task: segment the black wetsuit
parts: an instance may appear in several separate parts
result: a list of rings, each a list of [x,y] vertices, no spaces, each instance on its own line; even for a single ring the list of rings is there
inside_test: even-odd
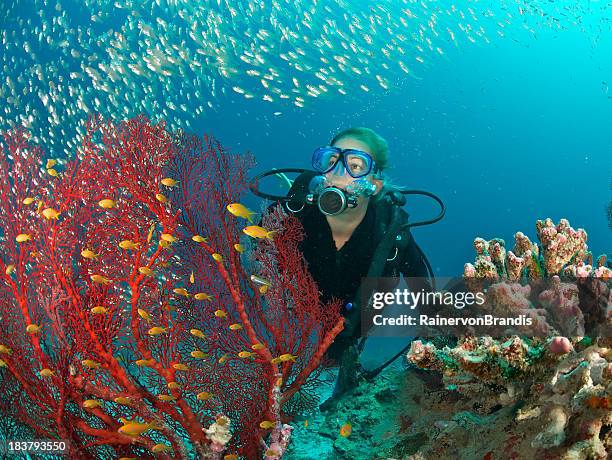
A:
[[[323,303],[333,298],[340,299],[344,306],[343,313],[347,319],[345,327],[328,351],[327,356],[336,359],[346,347],[354,343],[361,333],[359,312],[346,307],[346,303],[354,303],[362,278],[367,276],[378,242],[374,236],[383,233],[375,231],[380,222],[376,214],[383,214],[380,210],[380,206],[394,206],[387,200],[377,201],[370,199],[365,216],[353,232],[349,240],[338,250],[334,241],[331,229],[325,215],[321,213],[316,205],[307,204],[298,212],[294,214],[301,222],[304,228],[305,238],[300,244],[300,248],[308,264],[309,270],[321,290]],[[408,229],[400,231],[401,239],[393,248],[387,258],[392,260],[387,262],[379,276],[396,278],[392,285],[392,289],[399,281],[399,272],[406,278],[411,290],[432,289],[427,281],[428,271],[421,252]],[[400,217],[407,223],[408,215],[400,209]],[[296,188],[294,184],[288,195],[292,194]]]
[[[327,301],[334,297],[341,299],[345,303],[353,301],[362,278],[367,275],[378,242],[374,239],[377,209],[376,202],[370,201],[365,216],[349,238],[338,251],[331,230],[326,218],[316,206],[306,206],[303,211],[295,214],[304,226],[305,238],[301,243],[300,248],[309,266],[310,272],[322,291],[322,301]],[[397,254],[397,259],[385,265],[381,277],[396,277],[401,273],[407,277],[427,277],[428,273],[411,233],[407,230],[403,233],[409,240],[402,251]],[[393,250],[389,258],[395,254]]]

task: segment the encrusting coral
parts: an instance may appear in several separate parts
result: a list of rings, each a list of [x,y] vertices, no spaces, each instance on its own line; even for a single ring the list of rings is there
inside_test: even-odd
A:
[[[558,337],[545,342],[532,342],[515,336],[502,343],[489,337],[464,339],[456,347],[439,349],[432,345],[417,341],[413,342],[408,358],[409,362],[419,367],[442,372],[444,384],[448,390],[452,390],[469,399],[482,416],[509,405],[515,414],[512,432],[531,437],[530,446],[534,451],[555,449],[555,454],[563,454],[561,458],[606,458],[606,454],[612,446],[612,440],[606,435],[612,424],[612,353],[608,344],[584,346],[588,341],[578,342],[566,347],[557,345]],[[596,456],[572,457],[568,453],[586,450]]]
[[[612,320],[611,270],[607,268],[605,256],[599,257],[595,265],[586,244],[587,234],[583,229],[574,230],[565,218],[555,226],[551,219],[537,221],[536,228],[540,244],[534,244],[521,231],[515,234],[515,248],[506,252],[504,241],[498,238],[488,241],[478,237],[474,243],[477,254],[475,264],[465,264],[464,277],[467,287],[474,291],[483,290],[487,300],[479,313],[524,314],[536,320],[529,330],[497,338],[464,336],[453,346],[438,347],[420,340],[414,340],[407,357],[409,363],[420,368],[440,372],[446,390],[458,394],[461,407],[470,406],[475,417],[484,417],[497,413],[509,418],[506,442],[499,442],[499,454],[514,458],[532,458],[543,455],[547,458],[578,459],[605,459],[612,450],[612,343],[610,331]],[[434,455],[445,458],[444,439],[459,435],[449,428],[411,458]],[[502,452],[510,440],[517,457]],[[453,420],[459,416],[452,402],[447,408]]]

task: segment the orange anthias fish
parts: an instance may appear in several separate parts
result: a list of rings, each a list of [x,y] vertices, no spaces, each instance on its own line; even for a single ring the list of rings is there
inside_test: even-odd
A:
[[[274,235],[278,232],[274,231],[275,230],[269,231],[262,227],[253,225],[252,226],[248,226],[243,229],[244,233],[253,238],[261,238],[259,239],[266,238],[272,240]]]
[[[348,422],[341,426],[340,431],[340,435],[344,437],[349,437],[352,431],[352,427],[351,423]]]
[[[178,181],[168,177],[161,179],[161,183],[165,186],[170,187],[175,187],[180,182]]]
[[[116,201],[115,201],[111,199],[103,199],[98,202],[99,206],[106,209],[110,209],[116,206]]]
[[[250,222],[252,222],[252,216],[256,214],[256,213],[248,209],[247,207],[240,203],[234,203],[227,205],[227,209],[232,215],[246,219]]]

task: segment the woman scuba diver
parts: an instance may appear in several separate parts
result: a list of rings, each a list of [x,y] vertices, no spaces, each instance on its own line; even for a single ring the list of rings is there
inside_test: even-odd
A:
[[[333,298],[342,300],[346,326],[326,353],[328,357],[339,362],[340,369],[333,395],[338,395],[354,385],[363,372],[359,364],[359,354],[365,341],[358,342],[368,325],[361,324],[360,299],[368,299],[360,289],[362,278],[379,278],[386,281],[385,291],[397,286],[401,272],[412,290],[431,290],[432,286],[427,279],[432,276],[430,264],[410,233],[409,227],[432,223],[442,218],[444,211],[443,203],[429,192],[405,191],[389,185],[384,173],[388,165],[388,143],[371,129],[358,127],[339,132],[331,141],[329,146],[319,147],[313,152],[312,163],[314,171],[288,169],[270,171],[255,178],[251,188],[256,195],[273,200],[280,199],[286,209],[294,214],[303,224],[305,236],[300,245],[311,274],[322,293],[321,302],[325,303]],[[443,210],[437,219],[408,225],[408,215],[401,207],[405,202],[405,193],[418,193],[431,196],[441,204]],[[262,177],[283,172],[302,172],[293,183],[286,197],[276,197],[259,192],[258,181]]]

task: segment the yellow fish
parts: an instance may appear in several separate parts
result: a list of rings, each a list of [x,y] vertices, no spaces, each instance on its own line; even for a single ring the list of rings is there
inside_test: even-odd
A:
[[[242,351],[238,353],[238,356],[241,358],[249,358],[253,356],[254,356],[255,353],[252,352]]]
[[[31,235],[29,234],[21,233],[16,236],[16,241],[20,243],[22,243],[26,241],[31,240]]]
[[[263,285],[258,288],[260,289],[258,289],[261,294],[265,294],[269,289],[269,286],[265,285]]]
[[[90,309],[90,310],[92,314],[106,314],[108,313],[108,309],[102,306],[97,306]]]
[[[0,359],[0,367],[7,367],[7,363],[4,360]]]
[[[223,258],[221,254],[217,253],[213,253],[212,256],[215,261],[220,262],[224,259]]]
[[[123,249],[129,250],[133,250],[137,248],[140,244],[141,243],[137,243],[130,240],[124,240],[119,243],[119,247]]]
[[[261,350],[265,348],[265,346],[264,345],[260,343],[258,343],[251,345],[251,347],[254,350]]]
[[[259,238],[261,239],[266,238],[272,240],[275,233],[278,233],[275,231],[269,231],[264,228],[260,226],[252,226],[244,227],[243,232],[253,238]]]
[[[153,321],[150,315],[146,310],[142,309],[138,309],[138,312],[139,316],[149,322]]]
[[[162,235],[161,233],[161,239],[164,241],[171,243],[175,242],[178,239],[171,234],[167,233],[163,233]]]
[[[208,354],[200,350],[194,350],[190,352],[190,355],[195,358],[202,359],[208,357]]]
[[[340,428],[340,435],[344,437],[348,437],[351,433],[352,432],[352,428],[351,424],[347,422]]]
[[[159,242],[159,246],[163,248],[165,248],[169,247],[172,243],[169,242],[164,240],[160,240]]]
[[[85,400],[82,405],[85,408],[91,409],[102,406],[100,405],[102,404],[98,401],[91,399],[87,399],[89,400]]]
[[[148,332],[149,335],[154,336],[162,334],[167,332],[167,328],[163,328],[158,326],[156,326],[149,329]]]
[[[129,421],[124,421],[124,425],[119,428],[118,432],[125,435],[132,436],[136,437],[141,435],[147,431],[161,428],[154,422],[148,423],[144,423]]]
[[[152,366],[155,364],[155,360],[153,359],[148,360],[144,359],[140,359],[134,362],[137,366],[141,366],[148,367]]]
[[[6,345],[0,344],[0,353],[11,355],[12,354],[12,350],[8,347]]]
[[[147,242],[150,242],[152,238],[155,226],[155,223],[152,223],[148,232],[147,238]]]
[[[47,171],[47,173],[53,177],[57,177],[59,176],[58,172],[54,169],[52,168],[48,168]]]
[[[246,250],[245,249],[241,244],[238,243],[233,245],[234,248],[237,252],[242,253]]]
[[[191,273],[189,280],[192,285],[195,281],[194,273],[192,270]]]
[[[111,280],[101,275],[95,274],[93,275],[91,275],[90,278],[93,282],[101,284],[108,284],[112,281]]]
[[[151,448],[151,452],[155,453],[159,453],[166,452],[172,449],[172,447],[168,445],[160,443],[155,445]]]
[[[238,330],[242,329],[242,328],[241,324],[237,323],[235,323],[229,326],[230,331],[231,330]]]
[[[219,309],[215,311],[214,314],[217,317],[227,317],[227,314],[222,310]]]
[[[280,387],[282,386],[283,381],[282,377],[280,377],[276,380],[275,385],[275,386]]]
[[[163,203],[167,203],[169,201],[167,197],[161,193],[157,193],[156,195],[155,193],[155,197],[159,202]]]
[[[200,235],[195,235],[191,237],[193,241],[202,243],[203,242],[207,242],[208,240],[208,238],[203,237]]]
[[[40,332],[41,328],[41,326],[34,324],[30,324],[26,327],[26,331],[29,333],[34,334]]]
[[[194,295],[194,298],[197,300],[211,300],[212,298],[213,297],[205,293],[198,293]]]
[[[55,375],[54,371],[50,370],[52,369],[45,368],[40,371],[39,372],[40,376],[45,377],[49,377]]]
[[[280,358],[276,357],[276,358],[271,359],[271,363],[273,364],[277,364],[281,362]]]
[[[282,362],[292,361],[295,362],[297,357],[297,356],[288,353],[286,354],[280,355],[279,358],[281,361]]]
[[[189,370],[189,367],[187,365],[180,363],[176,363],[172,365],[173,368],[177,370],[185,371]]]
[[[87,359],[81,361],[83,366],[90,369],[96,368],[100,368],[101,366],[101,364],[93,360]]]
[[[171,389],[178,389],[182,386],[179,383],[175,382],[169,382],[167,385],[168,388]]]
[[[165,186],[170,187],[174,187],[180,182],[168,177],[161,179],[161,183]]]
[[[158,399],[159,399],[166,402],[172,401],[176,399],[174,396],[170,395],[166,395],[162,394],[163,395],[158,395]]]
[[[309,424],[308,420],[305,420],[304,422],[304,426],[306,429],[309,425]]]
[[[190,332],[192,335],[200,338],[205,339],[206,337],[204,333],[201,330],[197,329],[191,329]]]
[[[22,202],[23,204],[28,205],[32,204],[35,201],[34,198],[30,197],[26,197]]]
[[[54,167],[57,163],[57,161],[53,159],[48,159],[46,163],[46,169],[49,169]]]
[[[58,219],[60,214],[59,212],[52,208],[47,208],[42,211],[42,215],[48,220],[54,219]]]
[[[81,251],[81,256],[87,259],[93,259],[99,256],[99,254],[97,254],[93,251],[89,249],[83,249],[85,250]]]
[[[228,357],[228,356],[229,355],[225,354],[219,358],[218,363],[223,364],[227,361]]]
[[[207,392],[202,392],[198,394],[197,395],[197,399],[201,401],[205,401],[209,399],[213,396],[211,393]]]
[[[264,429],[268,429],[272,428],[276,425],[275,422],[267,420],[263,420],[259,425],[260,427]]]
[[[5,273],[6,275],[10,275],[14,272],[15,268],[15,266],[14,264],[10,264],[6,266]]]
[[[256,214],[256,213],[250,210],[242,204],[238,203],[233,203],[226,206],[227,210],[233,215],[237,217],[245,218],[250,222],[252,222],[252,216]]]
[[[126,397],[117,397],[113,399],[115,403],[123,405],[128,405],[128,406],[132,404],[132,400],[130,398]]]
[[[223,458],[223,460],[237,460],[239,459],[238,455],[234,454],[226,454]]]
[[[184,288],[175,288],[174,287],[173,292],[179,295],[185,296],[189,296],[189,295],[188,291]]]
[[[155,273],[150,268],[145,266],[146,267],[139,267],[138,269],[139,273],[140,273],[146,276],[151,276]]]
[[[99,206],[106,209],[110,209],[116,206],[116,202],[111,199],[104,199],[98,202]]]

